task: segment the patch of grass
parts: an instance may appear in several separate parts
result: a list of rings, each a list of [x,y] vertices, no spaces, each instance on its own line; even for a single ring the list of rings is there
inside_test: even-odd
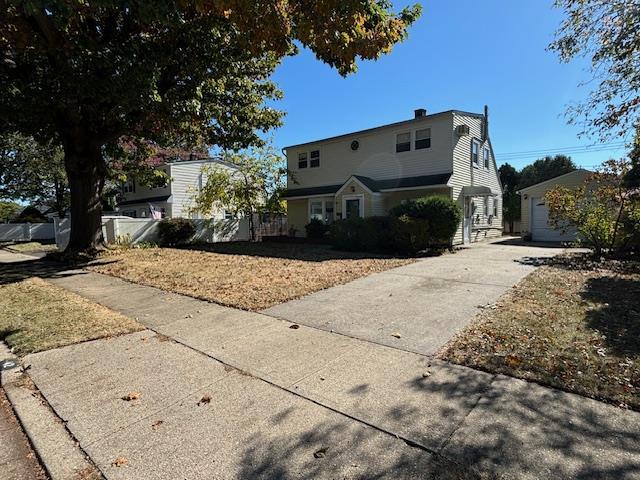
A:
[[[10,250],[23,253],[34,252],[34,251],[53,252],[58,250],[56,244],[45,244],[38,242],[26,242],[24,243],[18,243],[10,245]]]
[[[597,266],[564,264],[560,262],[553,266],[546,266],[535,271],[508,293],[492,308],[488,308],[439,353],[440,358],[471,367],[521,378],[608,402],[622,407],[640,410],[640,270],[632,268],[620,268],[619,262],[608,269],[606,264]]]
[[[123,278],[133,282],[148,285],[229,306],[250,310],[260,310],[334,285],[346,283],[357,278],[410,263],[412,259],[392,258],[367,254],[337,252],[325,245],[236,242],[238,243],[216,244],[186,249],[156,248],[113,251],[103,253],[99,262],[88,268],[95,271]]]
[[[84,341],[142,330],[143,326],[135,321],[56,286],[50,284],[38,278],[32,278],[19,282],[0,286],[0,337],[20,356]]]

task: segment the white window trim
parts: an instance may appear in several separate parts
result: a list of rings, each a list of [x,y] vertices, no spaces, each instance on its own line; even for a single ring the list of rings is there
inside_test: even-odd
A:
[[[314,202],[321,202],[322,206],[322,213],[323,223],[327,215],[326,210],[327,203],[332,203],[335,201],[333,197],[314,197],[308,199],[308,221],[311,221],[311,204]],[[335,207],[334,209],[334,221],[335,219]]]
[[[309,150],[308,155],[308,168],[311,169],[320,169],[322,166],[322,156],[320,148],[314,148]],[[312,158],[310,153],[317,150],[318,154],[318,161],[319,163],[317,167],[313,167],[311,164]]]
[[[431,149],[432,145],[432,127],[430,126],[425,126],[420,128],[416,128],[412,133],[412,143],[413,149],[414,151],[421,150],[427,150]],[[426,147],[419,149],[416,148],[416,142],[418,141],[417,136],[417,132],[419,131],[423,131],[425,130],[429,130],[429,135],[428,139],[430,140],[430,144],[429,147]]]
[[[399,130],[394,132],[393,137],[393,153],[397,155],[414,151],[413,146],[414,137],[415,137],[413,130]],[[409,134],[409,150],[404,151],[400,152],[397,151],[397,136],[403,134]]]
[[[488,171],[490,170],[491,160],[491,155],[489,147],[486,144],[482,149],[482,154],[483,168]],[[485,160],[484,155],[486,151],[487,155],[487,160],[485,165]]]
[[[472,139],[471,141],[470,154],[470,160],[474,168],[480,168],[481,154],[481,145],[480,141],[476,139]],[[478,146],[478,150],[477,163],[473,158],[473,145],[477,145]]]
[[[342,198],[342,218],[346,220],[346,200],[353,200],[357,199],[360,200],[359,205],[359,212],[360,218],[364,218],[364,194],[358,194],[354,195],[344,195]]]

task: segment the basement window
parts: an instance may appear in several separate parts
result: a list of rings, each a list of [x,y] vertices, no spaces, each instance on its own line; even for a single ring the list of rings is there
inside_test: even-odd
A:
[[[427,129],[417,130],[415,134],[416,135],[415,140],[415,150],[421,149],[430,148],[431,144],[431,132],[430,128],[425,128]]]
[[[411,135],[409,131],[405,133],[401,133],[396,135],[396,151],[397,153],[410,151],[411,147]]]
[[[298,168],[301,169],[307,168],[308,164],[307,161],[307,153],[305,152],[303,153],[299,153],[298,158]]]

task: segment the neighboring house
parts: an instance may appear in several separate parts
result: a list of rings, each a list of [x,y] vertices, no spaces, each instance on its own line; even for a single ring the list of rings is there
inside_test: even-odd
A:
[[[194,160],[169,162],[156,167],[166,173],[171,178],[165,187],[150,187],[137,184],[133,178],[122,186],[122,194],[117,206],[117,210],[120,214],[135,218],[151,218],[151,208],[161,213],[162,218],[204,218],[200,215],[194,215],[189,212],[193,197],[206,180],[203,176],[202,170],[205,165],[217,165],[223,168],[234,168],[230,164],[218,159],[207,158]],[[216,212],[212,217],[221,219],[229,216],[223,211]]]
[[[424,109],[415,110],[414,119],[289,147],[285,149],[290,174],[286,194],[289,225],[298,236],[306,234],[304,227],[313,217],[329,223],[338,219],[384,215],[394,206],[406,200],[432,195],[446,196],[457,202],[463,212],[463,220],[454,239],[454,244],[466,243],[502,235],[502,190],[489,137],[487,107],[483,115],[454,110],[428,115]]]
[[[551,242],[566,241],[573,241],[577,238],[575,229],[557,229],[550,225],[548,219],[548,209],[545,203],[544,195],[555,186],[561,185],[571,189],[583,186],[592,172],[583,169],[579,169],[551,179],[519,190],[521,197],[521,228],[522,236],[533,241],[547,241]]]

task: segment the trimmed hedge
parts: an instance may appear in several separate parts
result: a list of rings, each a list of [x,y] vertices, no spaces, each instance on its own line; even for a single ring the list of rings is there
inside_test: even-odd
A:
[[[450,246],[462,219],[462,213],[459,206],[450,198],[438,196],[431,196],[407,201],[391,209],[389,215],[400,218],[404,216],[415,219],[423,219],[426,223],[427,237],[426,242],[429,247],[446,247]]]
[[[329,230],[329,226],[317,218],[313,218],[305,227],[307,238],[314,239],[322,239]]]
[[[195,235],[196,231],[195,227],[192,221],[184,218],[172,218],[170,219],[163,219],[158,225],[158,229],[160,244],[164,246],[171,246],[186,243]]]
[[[384,216],[338,220],[331,225],[329,238],[336,249],[354,251],[389,252],[410,255],[429,248],[441,248],[450,246],[462,218],[460,209],[455,202],[445,197],[427,197],[415,200],[410,200],[392,209],[389,216]]]

